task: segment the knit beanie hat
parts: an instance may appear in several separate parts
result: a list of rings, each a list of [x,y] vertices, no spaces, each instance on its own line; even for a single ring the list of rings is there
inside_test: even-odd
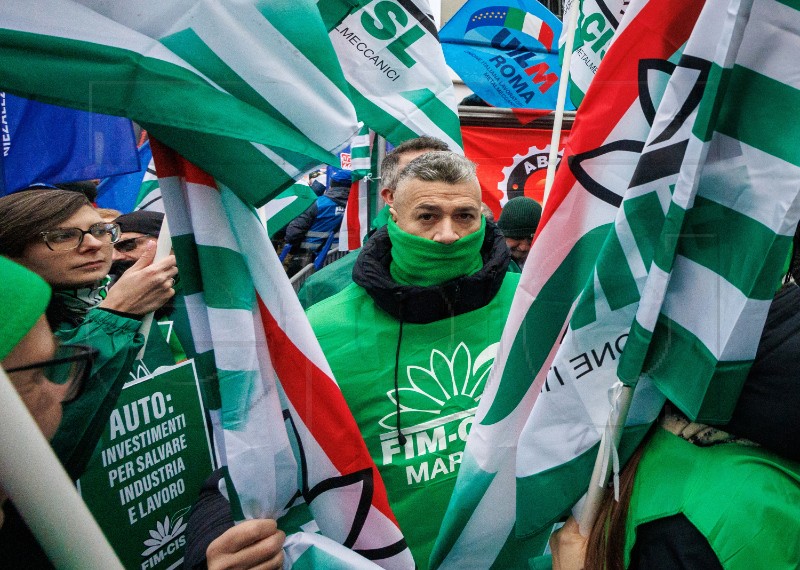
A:
[[[532,238],[538,226],[542,212],[542,208],[540,204],[531,198],[524,196],[518,196],[508,201],[502,211],[499,219],[497,225],[505,237],[516,239]]]
[[[49,303],[51,292],[49,285],[36,274],[0,255],[0,304],[3,308],[3,317],[0,321],[0,360],[4,359],[29,331],[44,313]]]
[[[113,221],[120,226],[122,232],[134,232],[156,237],[158,238],[162,225],[164,214],[160,212],[142,210],[138,210],[127,214],[121,215]]]

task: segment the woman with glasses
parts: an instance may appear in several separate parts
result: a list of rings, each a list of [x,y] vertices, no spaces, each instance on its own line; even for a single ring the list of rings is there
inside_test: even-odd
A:
[[[61,420],[63,404],[78,397],[87,379],[96,350],[83,345],[62,345],[56,341],[44,316],[51,294],[50,288],[42,279],[26,269],[0,256],[0,302],[4,308],[3,317],[0,321],[0,360],[9,380],[45,437],[51,440]],[[0,488],[0,565],[10,568],[31,568],[44,566],[44,555],[12,506],[6,502],[4,491]],[[23,289],[26,295],[18,294]]]
[[[174,255],[153,263],[154,251],[140,260],[109,290],[107,277],[112,261],[112,246],[119,238],[119,225],[105,222],[82,194],[56,189],[30,189],[0,198],[0,254],[8,257],[40,275],[53,288],[53,296],[47,310],[47,317],[57,337],[65,344],[87,344],[99,350],[84,395],[64,408],[64,418],[53,440],[53,447],[70,475],[77,479],[85,467],[108,419],[143,341],[138,332],[144,315],[160,307],[174,295],[174,277],[177,272]]]

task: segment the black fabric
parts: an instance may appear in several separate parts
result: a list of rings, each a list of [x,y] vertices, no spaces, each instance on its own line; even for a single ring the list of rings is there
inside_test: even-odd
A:
[[[219,482],[223,477],[222,470],[218,469],[206,480],[201,488],[198,501],[193,506],[187,522],[185,551],[183,568],[187,570],[203,570],[207,569],[206,553],[208,546],[217,538],[234,525],[230,504],[219,491]]]
[[[759,344],[754,364],[745,383],[730,422],[723,429],[738,436],[749,439],[778,454],[791,460],[800,461],[800,287],[790,282],[781,289],[772,302]]]
[[[398,284],[392,279],[390,271],[392,245],[386,227],[379,229],[364,246],[353,269],[353,281],[364,288],[379,307],[398,320],[402,310],[403,321],[407,323],[426,324],[482,308],[492,300],[502,285],[510,260],[510,254],[503,236],[492,222],[487,221],[484,241],[481,250],[484,266],[473,275],[460,277],[436,286],[420,287]]]
[[[5,520],[0,530],[0,570],[48,570],[54,568],[32,533],[28,528],[16,509],[7,501],[3,506]],[[54,502],[53,509],[59,506]]]
[[[637,530],[637,539],[631,553],[631,560],[627,570],[722,570],[722,566],[707,540],[684,515],[679,514],[640,525]]]
[[[346,206],[349,197],[351,186],[350,182],[345,183],[343,182],[332,181],[330,186],[324,193],[324,195],[334,201],[340,206]]]
[[[318,211],[318,207],[315,200],[306,210],[287,225],[285,233],[285,239],[286,243],[298,247],[306,233],[313,223],[316,217]]]

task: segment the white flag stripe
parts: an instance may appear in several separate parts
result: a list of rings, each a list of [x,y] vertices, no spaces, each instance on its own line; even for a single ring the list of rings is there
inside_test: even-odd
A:
[[[292,164],[284,159],[269,148],[260,143],[251,143],[254,148],[264,155],[266,157],[272,161],[286,173],[288,177],[296,179],[303,175],[303,172]]]
[[[288,280],[283,278],[285,273],[264,228],[253,213],[225,185],[220,185],[223,203],[236,222],[231,224],[238,240],[257,250],[262,249],[268,254],[256,256],[244,256],[256,289],[266,307],[295,346],[327,376],[333,379],[333,375],[307,319],[297,318],[297,314],[303,314],[303,309]]]
[[[207,309],[205,302],[203,293],[195,293],[183,297],[188,315],[192,338],[196,351],[199,355],[205,353],[213,349],[213,343],[208,322]],[[172,220],[172,212],[170,212],[171,218]]]
[[[228,231],[220,231],[220,228],[227,228],[228,222],[221,201],[220,193],[217,189],[201,184],[186,182],[186,189],[189,196],[189,209],[195,240],[198,245],[218,247],[238,252],[239,248],[232,233]]]
[[[217,368],[221,370],[244,370],[255,371],[259,370],[252,314],[249,310],[227,308],[223,309],[208,307],[208,318],[213,337],[216,363]]]
[[[796,197],[800,189],[800,168],[786,162],[781,159],[719,133],[714,133],[712,141],[714,152],[710,154],[702,174],[702,196],[730,208],[763,224],[777,234],[789,236],[794,235],[795,227],[789,222],[798,216],[785,216],[789,207],[798,207]],[[786,210],[775,209],[775,199],[779,195],[786,204]],[[780,172],[785,172],[786,176],[775,176]],[[730,172],[735,169],[735,176]]]
[[[636,282],[641,296],[643,284],[646,278],[649,267],[646,266],[629,224],[624,208],[620,208],[616,224],[616,232],[627,263]],[[605,294],[595,299],[605,298]]]
[[[353,107],[345,94],[336,86],[292,44],[250,3],[219,0],[212,2],[184,2],[179,10],[174,4],[153,0],[142,0],[134,13],[126,3],[100,2],[93,0],[81,0],[86,3],[93,3],[96,11],[116,21],[124,21],[128,27],[159,41],[187,29],[192,29],[211,50],[296,127],[320,146],[347,144],[358,127]],[[319,129],[319,114],[308,113],[308,109],[316,109],[325,116],[326,129]],[[298,89],[298,85],[305,85],[309,82],[320,89]],[[147,13],[147,18],[132,16]]]
[[[755,0],[752,7],[750,19],[744,33],[743,45],[752,46],[762,46],[757,49],[744,49],[737,55],[737,64],[756,70],[761,74],[774,79],[796,89],[800,89],[800,76],[797,72],[797,37],[794,33],[798,26],[796,22],[800,16],[796,8],[770,0]],[[769,38],[770,49],[763,49],[763,38]],[[791,47],[795,49],[777,49],[773,46]]]
[[[192,224],[190,217],[189,210],[185,208],[180,208],[170,212],[169,221],[169,229],[172,236],[192,235],[193,231]],[[178,177],[163,177],[159,179],[159,186],[162,192],[162,196],[182,196],[182,180]]]
[[[541,31],[543,25],[543,21],[529,13],[526,13],[521,31],[537,39]]]
[[[661,312],[696,336],[718,360],[753,360],[757,346],[751,343],[751,334],[742,334],[741,327],[747,327],[747,322],[764,322],[771,300],[756,300],[750,299],[718,274],[682,256],[677,256],[669,283],[670,293],[665,300]],[[715,300],[715,306],[710,306],[709,300]],[[699,313],[703,315],[702,319],[698,318]]]
[[[102,44],[107,46],[131,51],[184,68],[207,80],[197,70],[156,41],[117,23],[90,9],[70,0],[38,0],[34,3],[18,2],[4,2],[2,27],[7,29],[66,39]],[[59,18],[52,18],[52,14],[58,14]],[[76,26],[74,22],[80,22],[81,26]]]

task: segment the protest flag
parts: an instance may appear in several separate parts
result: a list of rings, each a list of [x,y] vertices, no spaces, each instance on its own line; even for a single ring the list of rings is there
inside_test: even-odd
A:
[[[353,139],[350,150],[352,177],[353,181],[344,214],[339,234],[339,251],[350,251],[360,248],[364,241],[370,226],[370,221],[374,218],[376,197],[379,186],[377,178],[378,168],[378,151],[377,146],[380,142],[380,138],[367,127],[363,127],[358,136]]]
[[[568,327],[573,308],[586,284],[594,282],[595,265],[650,130],[654,113],[673,63],[669,62],[688,38],[700,8],[695,2],[634,1],[621,25],[621,31],[578,112],[526,266],[499,346],[497,359],[473,425],[459,477],[431,562],[436,567],[454,567],[473,559],[486,568],[514,551],[517,539],[517,448],[522,430],[532,411],[553,401],[551,387],[560,385],[561,369],[550,368]],[[560,489],[550,488],[545,495],[555,503],[547,521],[555,520],[581,496],[563,495]],[[558,450],[558,459],[571,451],[560,444],[568,434],[561,434],[549,444]],[[541,552],[525,552],[521,555],[534,556]],[[642,72],[648,81],[638,81]],[[563,405],[570,410],[573,403]]]
[[[330,540],[350,549],[346,555],[366,568],[373,562],[387,568],[413,568],[411,555],[388,505],[385,488],[315,338],[256,213],[229,190],[167,148],[153,141],[154,154],[184,286],[195,345],[212,355],[218,381],[212,389],[219,399],[213,413],[218,451],[229,475],[231,503],[235,519],[280,516],[296,503],[306,502],[313,516],[314,525],[327,540],[297,534],[286,541],[293,556],[320,561],[335,554],[339,547],[331,546]],[[299,559],[293,562],[303,568],[304,561]]]
[[[462,6],[439,32],[446,62],[474,93],[493,106],[512,108],[555,109],[560,73],[557,40],[562,30],[562,22],[537,0],[504,0],[487,7],[486,2],[471,0]],[[574,106],[568,104],[566,110],[574,110]]]
[[[0,195],[15,192],[36,183],[56,184],[96,179],[138,171],[140,167],[133,127],[129,119],[77,110],[26,99],[7,93],[0,92],[0,115],[2,119],[2,154],[0,158]]]
[[[5,90],[41,101],[132,118],[152,134],[200,165],[239,194],[248,204],[261,205],[315,165],[334,160],[334,154],[349,142],[358,127],[348,90],[315,2],[295,2],[194,4],[187,14],[184,6],[154,3],[147,4],[148,19],[139,17],[143,6],[124,3],[85,3],[67,0],[46,0],[34,6],[15,0],[0,5],[0,74]]]
[[[598,70],[601,61],[608,51],[626,12],[632,2],[628,0],[565,0],[563,12],[566,16],[577,2],[578,17],[570,63],[570,72],[568,98],[576,109],[582,102],[588,89]],[[558,41],[561,60],[565,57],[566,34],[568,29],[564,27]]]
[[[374,0],[348,16],[332,29],[329,34],[350,90],[350,95],[360,120],[394,145],[422,135],[434,136],[445,141],[452,150],[459,151],[462,147],[454,89],[445,63],[436,28],[426,0]]]

